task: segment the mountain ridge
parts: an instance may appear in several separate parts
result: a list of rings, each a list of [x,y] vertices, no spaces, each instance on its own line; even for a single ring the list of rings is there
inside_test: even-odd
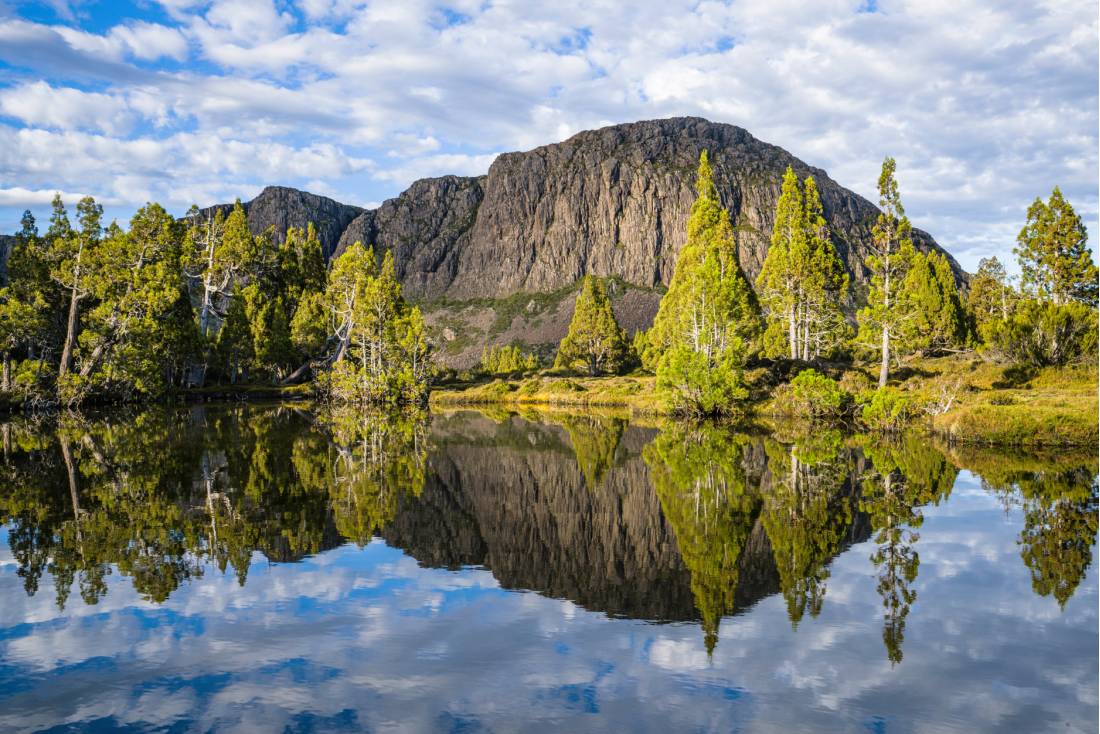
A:
[[[286,187],[269,187],[245,206],[254,233],[273,227],[280,239],[288,226],[302,227],[315,216],[326,257],[337,255],[355,241],[393,251],[397,274],[408,298],[423,304],[432,334],[445,345],[444,360],[459,367],[473,364],[484,345],[516,343],[534,347],[556,344],[565,332],[571,312],[571,289],[584,274],[615,278],[623,287],[613,290],[616,311],[629,331],[648,327],[655,315],[661,289],[669,283],[679,250],[686,240],[686,221],[695,197],[694,182],[700,153],[707,149],[718,193],[734,224],[739,260],[751,284],[766,259],[783,173],[789,164],[800,177],[815,176],[836,249],[853,283],[849,314],[863,303],[870,277],[865,261],[871,252],[872,228],[879,211],[873,203],[837,183],[825,172],[736,126],[695,117],[676,117],[614,125],[578,133],[563,141],[497,156],[484,176],[439,176],[415,181],[405,191],[369,210]],[[914,228],[912,237],[919,250],[944,252],[961,286],[968,277],[956,260],[927,233]],[[521,309],[469,305],[528,297],[532,299]]]

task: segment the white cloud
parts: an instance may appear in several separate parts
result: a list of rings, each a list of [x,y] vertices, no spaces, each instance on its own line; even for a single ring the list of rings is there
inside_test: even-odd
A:
[[[50,85],[28,78],[0,93],[1,100],[30,85],[58,105],[0,106],[3,113],[29,127],[100,132],[113,138],[120,157],[101,160],[98,178],[80,178],[82,167],[47,170],[29,161],[0,171],[12,184],[96,190],[101,182],[129,174],[130,144],[141,141],[156,147],[184,135],[243,144],[292,169],[271,176],[272,165],[241,166],[233,145],[223,166],[197,144],[187,165],[172,163],[162,173],[214,179],[238,190],[296,177],[306,163],[325,167],[302,175],[364,199],[385,199],[416,176],[483,172],[495,152],[546,144],[600,124],[690,114],[735,124],[827,171],[839,182],[874,200],[879,163],[887,153],[898,159],[904,198],[913,219],[973,267],[979,256],[995,252],[1007,257],[1029,201],[1058,184],[1097,231],[1097,19],[1092,4],[1079,0],[1019,5],[983,0],[879,0],[875,12],[861,12],[861,0],[822,0],[810,14],[795,0],[731,3],[685,0],[635,3],[627,14],[608,0],[530,5],[460,0],[442,9],[429,0],[300,0],[293,4],[269,0],[163,1],[176,27],[123,18],[103,35],[72,26],[35,24],[15,18],[0,22],[0,58],[21,68],[51,70]],[[205,64],[178,71],[158,70],[157,59],[185,61],[191,49]],[[167,180],[150,194],[195,183]],[[80,76],[92,76],[97,84],[77,84]]]

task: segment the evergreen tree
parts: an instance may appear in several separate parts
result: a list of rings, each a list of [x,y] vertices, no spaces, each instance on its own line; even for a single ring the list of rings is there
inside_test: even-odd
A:
[[[786,355],[793,359],[809,360],[834,350],[847,339],[849,330],[840,305],[847,298],[848,278],[832,244],[819,193],[813,177],[806,177],[804,192],[792,168],[788,165],[777,206],[771,246],[756,282],[767,324],[764,342],[765,353],[774,357]]]
[[[1029,208],[1026,223],[1017,238],[1017,245],[1014,251],[1019,259],[1022,274],[1021,287],[1023,291],[1039,299],[1062,305],[1070,301],[1077,301],[1093,307],[1097,307],[1098,272],[1093,262],[1091,249],[1087,247],[1087,233],[1082,221],[1056,186],[1048,202],[1044,203],[1038,197]]]
[[[285,315],[285,307],[280,296],[273,297],[263,291],[259,284],[252,283],[243,289],[245,307],[252,341],[252,367],[254,372],[268,375],[275,380],[280,379],[290,366],[293,357],[290,327]]]
[[[582,364],[588,375],[615,374],[625,366],[629,353],[629,346],[625,334],[618,324],[604,282],[600,279],[589,275],[584,278],[581,292],[577,299],[574,312],[567,335],[560,344],[554,367],[573,369]]]
[[[194,206],[188,216],[191,223],[183,260],[184,273],[193,289],[197,291],[199,332],[202,340],[210,342],[224,318],[234,289],[257,257],[256,243],[249,229],[246,214],[238,199],[227,218],[219,208],[211,215],[201,216]]]
[[[332,262],[326,287],[326,299],[330,311],[333,330],[337,343],[332,360],[335,363],[341,362],[346,356],[357,322],[357,317],[360,312],[358,304],[362,297],[366,283],[377,275],[377,265],[373,249],[366,249],[358,240]]]
[[[246,308],[246,297],[242,289],[236,288],[230,295],[225,312],[223,323],[216,336],[215,349],[222,375],[228,377],[231,384],[235,384],[246,375],[254,357],[252,333]]]
[[[895,177],[896,164],[893,158],[887,157],[884,161],[878,183],[880,195],[880,212],[872,231],[872,252],[867,261],[872,277],[867,306],[856,315],[860,325],[859,340],[866,344],[878,343],[880,352],[880,367],[878,384],[881,388],[887,384],[891,356],[892,338],[903,329],[909,318],[899,294],[899,289],[912,255],[911,226],[905,214]]]
[[[698,195],[688,222],[688,239],[679,255],[669,289],[662,299],[652,328],[646,338],[644,362],[657,367],[658,386],[669,393],[674,410],[698,415],[728,412],[736,402],[747,396],[741,377],[742,368],[759,328],[758,314],[748,286],[738,264],[732,226],[727,212],[720,207],[710,165],[705,152],[701,156],[696,187]]]
[[[70,370],[77,337],[80,310],[81,304],[91,293],[88,282],[88,273],[94,266],[94,249],[99,243],[102,233],[102,207],[90,197],[85,197],[78,202],[77,211],[81,229],[75,233],[69,226],[68,219],[60,195],[55,195],[48,237],[52,237],[51,246],[51,260],[55,263],[51,275],[67,292],[69,300],[65,334],[58,371],[59,380],[63,380]]]
[[[801,357],[799,320],[802,304],[802,284],[807,275],[809,248],[806,239],[806,220],[803,196],[799,181],[789,164],[783,178],[780,197],[777,204],[770,247],[757,280],[757,286],[768,327],[765,336],[765,349],[769,356],[780,356],[785,350],[792,360]]]
[[[330,334],[328,309],[323,291],[314,291],[306,294],[300,301],[290,325],[291,340],[299,355],[306,359],[312,359],[321,355],[328,341]]]
[[[518,346],[510,346],[484,347],[480,363],[481,370],[487,374],[508,374],[532,370],[538,368],[538,360],[535,354],[525,355]]]
[[[915,351],[924,354],[935,354],[965,345],[968,336],[966,314],[955,281],[953,273],[945,256],[934,252],[926,254],[914,251],[909,263],[906,276],[901,285],[898,302],[902,311],[909,314],[911,318],[903,324],[903,329],[897,336],[907,352]]]
[[[968,299],[969,310],[980,333],[985,325],[994,321],[1004,321],[1009,318],[1016,299],[1016,295],[1010,284],[1005,268],[995,256],[991,258],[981,258],[977,272],[971,277]]]
[[[807,176],[804,183],[805,221],[810,262],[809,273],[803,285],[805,300],[803,311],[802,359],[809,360],[841,350],[851,337],[852,331],[843,310],[843,305],[848,298],[849,278],[833,244],[816,183],[812,176]]]
[[[174,219],[158,204],[149,204],[136,212],[126,233],[113,223],[96,251],[96,266],[87,276],[94,303],[87,312],[79,339],[82,348],[78,373],[80,384],[68,399],[95,388],[89,380],[110,381],[101,389],[154,394],[166,388],[163,362],[171,357],[158,352],[167,343],[180,344],[180,336],[169,332],[182,327],[174,318],[183,284],[180,266],[183,233]]]

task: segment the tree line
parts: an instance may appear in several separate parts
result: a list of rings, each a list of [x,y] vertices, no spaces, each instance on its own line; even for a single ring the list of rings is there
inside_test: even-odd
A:
[[[800,181],[789,165],[782,180],[769,250],[753,291],[738,262],[734,231],[728,211],[721,206],[706,151],[700,157],[694,202],[687,225],[687,238],[651,329],[626,340],[599,279],[589,277],[585,281],[568,334],[562,342],[556,366],[582,370],[592,375],[618,373],[637,364],[654,372],[677,412],[706,416],[730,412],[749,396],[742,373],[750,361],[785,359],[808,363],[830,360],[876,360],[882,389],[903,358],[975,351],[998,361],[1053,366],[1094,356],[1097,348],[1097,275],[1083,222],[1056,187],[1048,201],[1035,199],[1014,249],[1022,275],[1015,285],[996,258],[983,259],[968,288],[961,288],[944,253],[917,249],[899,192],[894,158],[885,159],[878,183],[880,212],[872,228],[871,251],[864,264],[871,278],[861,308],[849,317],[856,298],[835,246],[814,177]]]
[[[7,280],[0,292],[0,346],[3,358],[2,389],[9,399],[70,406],[93,401],[125,401],[155,397],[175,388],[259,382],[271,384],[297,382],[313,375],[324,395],[340,402],[417,403],[425,398],[431,364],[422,315],[403,299],[390,252],[379,255],[357,242],[327,264],[315,228],[289,228],[280,243],[272,230],[253,236],[239,200],[227,213],[221,208],[205,213],[193,208],[184,219],[173,218],[160,204],[150,203],[136,212],[125,229],[116,222],[103,226],[103,207],[87,196],[77,203],[75,225],[59,195],[54,198],[48,229],[41,234],[32,213],[26,212],[7,262]]]

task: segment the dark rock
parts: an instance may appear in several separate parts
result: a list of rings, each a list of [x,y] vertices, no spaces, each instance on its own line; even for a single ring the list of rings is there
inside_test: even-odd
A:
[[[254,234],[260,234],[272,226],[277,242],[282,242],[289,227],[305,228],[311,221],[316,227],[326,258],[331,256],[336,247],[341,235],[351,222],[363,212],[362,208],[337,202],[329,198],[282,186],[268,186],[254,199],[243,205],[247,215],[250,229]],[[227,215],[232,208],[232,204],[222,204],[202,210],[202,214],[208,214],[219,208]]]

